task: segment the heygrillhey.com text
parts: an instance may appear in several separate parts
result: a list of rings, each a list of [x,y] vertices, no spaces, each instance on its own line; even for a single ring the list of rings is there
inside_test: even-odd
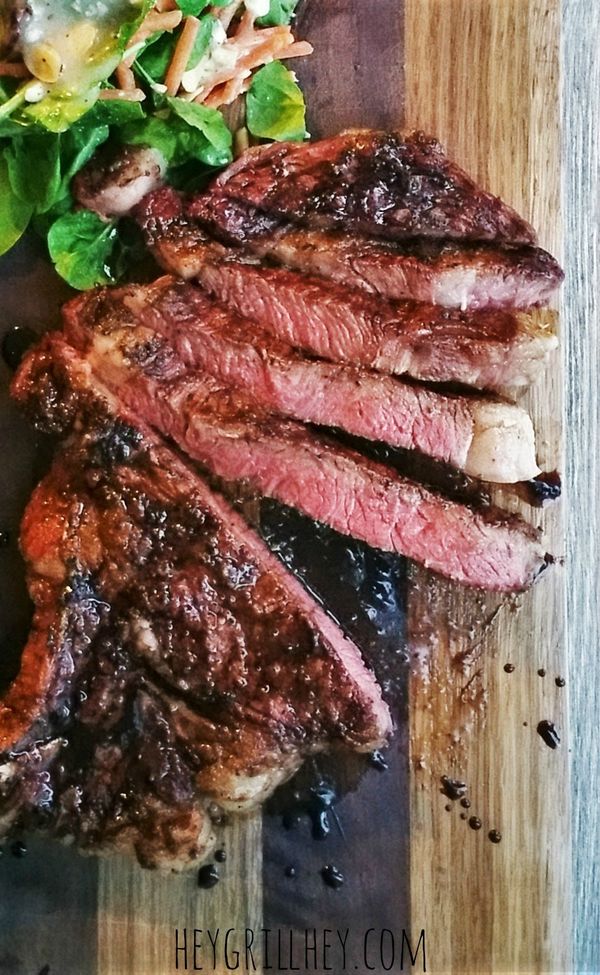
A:
[[[333,972],[337,975],[347,972],[363,975],[373,972],[427,972],[425,930],[411,934],[404,929],[396,930],[370,927],[362,931],[334,928],[295,930],[286,929],[194,928],[176,928],[173,937],[173,959],[174,971],[234,972],[313,973]]]

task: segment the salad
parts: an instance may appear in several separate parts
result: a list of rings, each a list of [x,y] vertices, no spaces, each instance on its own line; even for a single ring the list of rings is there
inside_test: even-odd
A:
[[[71,181],[101,146],[149,146],[159,151],[166,162],[166,180],[183,189],[199,187],[252,141],[305,139],[305,100],[292,72],[281,61],[312,53],[311,44],[295,40],[291,27],[297,0],[26,0],[14,0],[0,10],[0,255],[11,249],[29,226],[45,238],[57,271],[74,287],[83,289],[125,278],[135,246],[117,219],[108,220],[75,204]]]

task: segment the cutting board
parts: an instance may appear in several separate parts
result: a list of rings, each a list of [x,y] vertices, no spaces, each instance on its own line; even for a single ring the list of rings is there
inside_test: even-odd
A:
[[[232,949],[248,930],[268,929],[269,957],[261,962],[258,950],[239,958],[237,971],[285,971],[424,971],[438,973],[569,972],[570,885],[566,707],[568,687],[559,686],[565,673],[563,536],[560,504],[537,509],[503,491],[501,502],[541,526],[556,562],[529,594],[510,600],[463,591],[416,568],[345,543],[298,517],[264,506],[261,525],[269,540],[359,641],[386,684],[398,729],[382,770],[362,762],[321,762],[308,772],[334,781],[339,795],[329,837],[315,840],[303,817],[292,830],[283,827],[290,791],[275,799],[264,812],[226,826],[222,839],[227,859],[219,867],[221,882],[210,890],[199,890],[195,876],[166,876],[145,872],[124,859],[89,860],[55,845],[32,839],[26,857],[0,859],[0,973],[21,975],[162,975],[184,969],[184,928],[187,932],[188,970],[193,970],[193,938],[200,942],[196,970],[230,971],[220,951],[214,966],[205,933],[236,929]],[[296,33],[313,41],[316,54],[297,69],[308,96],[310,133],[316,137],[353,125],[420,128],[439,137],[453,158],[536,225],[542,245],[561,257],[559,68],[560,0],[303,0]],[[34,246],[28,243],[2,265],[3,327],[26,323],[39,330],[56,316],[60,292]],[[39,468],[42,448],[8,404],[4,372],[1,410],[6,462],[2,469],[3,518],[13,530]],[[558,358],[523,400],[533,414],[543,469],[561,469],[561,366]],[[15,548],[2,550],[3,672],[8,676],[27,622],[20,563]],[[535,730],[545,718],[560,728],[561,747],[550,750]],[[320,872],[326,863],[339,867],[347,882],[336,891],[324,885]],[[323,953],[323,937],[337,944],[337,932],[350,930],[345,970],[340,950]],[[465,783],[464,804],[443,794],[443,776]],[[303,936],[316,928],[320,952],[305,959]],[[290,932],[297,955],[289,956]],[[408,945],[417,957],[411,968]]]

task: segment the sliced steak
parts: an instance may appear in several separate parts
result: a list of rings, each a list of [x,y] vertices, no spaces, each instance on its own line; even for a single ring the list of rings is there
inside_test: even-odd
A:
[[[386,298],[418,301],[450,308],[473,311],[497,308],[525,309],[551,303],[565,275],[551,254],[537,247],[502,247],[495,245],[421,239],[394,243],[346,234],[299,229],[220,195],[215,191],[196,198],[189,207],[172,188],[164,188],[147,196],[135,212],[150,248],[163,267],[187,279],[197,276],[207,260],[227,255],[266,257],[297,271],[326,278],[352,288],[360,288]]]
[[[274,234],[255,248],[263,254],[295,270],[327,278],[349,287],[360,288],[387,298],[413,300],[465,311],[478,311],[490,309],[524,309],[551,304],[565,275],[556,261],[548,252],[536,247],[506,248],[483,244],[460,244],[427,240],[402,245],[316,231],[290,231]]]
[[[531,381],[557,346],[557,338],[553,331],[555,316],[549,312],[520,313],[506,310],[486,311],[472,314],[414,302],[389,302],[368,294],[278,268],[260,267],[228,260],[202,264],[198,278],[208,291],[237,313],[246,316],[290,344],[326,359],[351,363],[398,375],[406,374],[419,380],[460,383],[486,389],[526,385]]]
[[[439,143],[419,132],[409,135],[363,130],[353,130],[320,142],[301,144],[277,144],[250,150],[218,176],[214,184],[219,193],[262,210],[311,227],[341,230],[395,240],[416,237],[488,241],[527,245],[535,241],[534,230],[512,208],[481,188],[459,167],[448,159]]]
[[[198,367],[225,382],[246,391],[262,407],[279,414],[315,424],[337,427],[357,436],[403,448],[414,449],[487,480],[511,483],[537,476],[533,427],[527,413],[510,402],[479,397],[444,394],[390,377],[347,366],[308,358],[256,327],[253,323],[222,308],[195,286],[167,277],[152,285],[113,289],[71,303],[65,314],[67,338],[81,345],[80,330],[89,331],[102,316],[107,303],[120,306],[124,315],[132,314],[137,322],[156,330],[174,347],[185,366]]]
[[[448,500],[349,449],[294,422],[274,419],[248,398],[222,387],[211,377],[187,370],[172,348],[147,329],[132,325],[117,313],[99,320],[78,362],[60,337],[30,355],[15,382],[16,398],[28,399],[35,411],[40,399],[40,381],[27,382],[27,372],[45,375],[52,367],[52,359],[72,358],[67,386],[73,393],[75,413],[78,409],[77,398],[104,384],[114,391],[132,413],[174,441],[181,449],[222,479],[246,483],[255,491],[293,507],[340,532],[362,540],[377,548],[407,556],[450,578],[475,587],[506,591],[526,589],[547,562],[536,532],[519,520],[493,510],[478,511]],[[51,426],[54,398],[45,394],[40,410]]]
[[[176,455],[122,421],[109,421],[97,412],[98,401],[87,396],[86,421],[95,434],[71,445],[36,491],[23,522],[22,541],[36,613],[21,672],[0,705],[0,821],[5,829],[38,826],[93,850],[134,851],[145,866],[184,867],[207,855],[214,840],[207,806],[212,799],[236,811],[258,804],[311,753],[336,744],[360,750],[374,748],[390,732],[390,717],[374,679],[357,650],[233,510]],[[45,372],[43,396],[50,396],[52,382],[64,382],[71,360],[54,358],[55,373]],[[22,376],[21,395],[39,395],[26,385],[34,375]]]

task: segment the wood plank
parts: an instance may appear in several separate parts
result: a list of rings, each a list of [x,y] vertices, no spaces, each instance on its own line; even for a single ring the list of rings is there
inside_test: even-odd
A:
[[[566,669],[564,634],[564,572],[558,564],[526,596],[508,602],[453,590],[416,570],[412,600],[413,650],[428,658],[411,686],[412,753],[414,762],[411,811],[412,925],[427,928],[432,972],[478,973],[570,970],[570,941],[567,928],[570,881],[566,692],[553,683]],[[555,0],[409,0],[406,9],[406,123],[435,133],[464,167],[532,220],[540,233],[541,242],[560,256],[562,248],[560,214],[559,5]],[[561,369],[558,361],[524,400],[533,413],[544,468],[560,467]],[[559,557],[564,551],[560,508],[552,508],[540,515],[515,504],[543,527],[549,549]],[[468,813],[439,794],[439,777],[445,773],[467,781],[472,805]],[[564,739],[558,752],[549,751],[535,732],[537,723],[545,717],[556,721]],[[479,816],[483,829],[471,831],[459,814]],[[496,846],[487,839],[489,829],[500,829],[503,841]],[[510,675],[502,669],[507,661],[516,667]]]
[[[574,883],[573,935],[576,948],[574,970],[580,972],[600,972],[600,903],[597,866],[600,861],[600,768],[597,758],[596,733],[600,695],[600,673],[597,663],[597,649],[600,644],[600,602],[598,598],[598,567],[600,544],[600,461],[597,448],[600,443],[600,340],[600,259],[598,241],[600,217],[600,5],[579,0],[563,0],[563,169],[566,195],[565,206],[566,281],[563,314],[567,399],[566,422],[566,474],[569,491],[567,519],[567,600],[570,698],[574,747],[572,752]]]
[[[222,880],[211,890],[199,890],[195,870],[180,876],[148,872],[124,858],[110,858],[100,863],[98,914],[98,975],[169,975],[176,970],[175,931],[179,929],[183,946],[183,929],[187,928],[189,971],[194,967],[193,947],[194,929],[224,932],[228,928],[260,930],[262,917],[261,816],[255,815],[235,821],[223,831],[223,844],[228,859],[219,868]],[[208,969],[211,956],[203,952],[204,964]],[[248,972],[245,963],[237,970],[244,975]],[[181,969],[186,956],[178,954]],[[219,974],[226,969],[221,964],[216,970]],[[206,945],[206,934],[198,937]]]

